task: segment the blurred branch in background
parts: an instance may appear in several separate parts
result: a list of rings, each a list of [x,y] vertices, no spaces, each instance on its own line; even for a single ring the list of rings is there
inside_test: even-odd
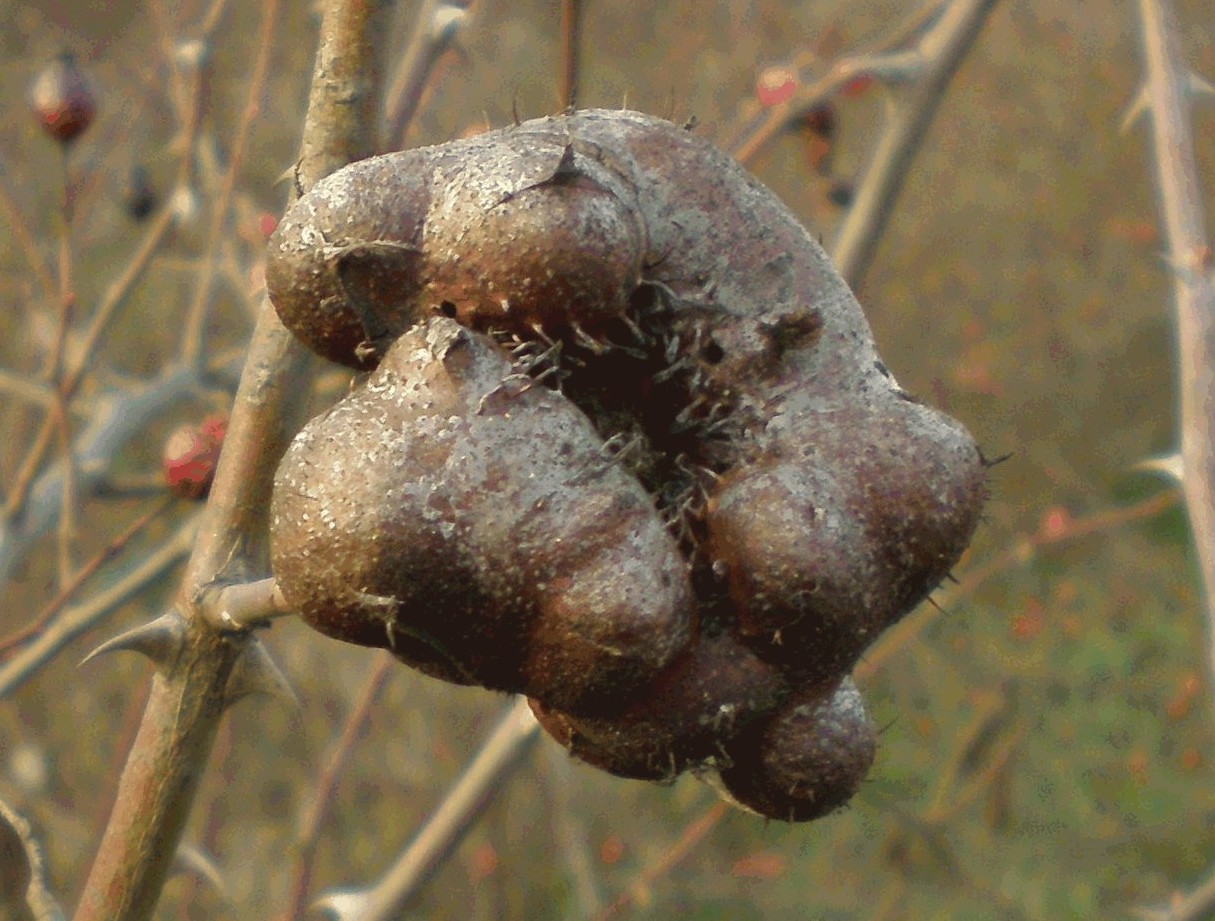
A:
[[[948,84],[978,36],[997,0],[955,0],[922,8],[869,51],[846,56],[830,65],[823,76],[811,78],[820,68],[812,64],[807,75],[798,74],[790,99],[772,106],[762,118],[746,112],[722,142],[742,163],[747,163],[778,134],[796,126],[846,88],[860,80],[880,82],[891,95],[886,120],[849,210],[830,249],[833,262],[850,286],[859,289],[913,159]]]
[[[1207,879],[1187,894],[1177,893],[1167,904],[1157,907],[1140,907],[1135,910],[1135,915],[1143,921],[1206,921],[1215,909],[1215,871]]]
[[[461,29],[466,25],[473,0],[423,0],[413,18],[413,31],[385,95],[384,143],[380,145],[382,150],[403,149],[407,144],[408,132],[439,60],[453,47]]]
[[[290,899],[281,921],[291,921],[305,912],[310,891],[314,860],[326,817],[333,804],[335,789],[350,758],[354,747],[365,727],[371,708],[377,700],[385,684],[397,666],[397,660],[389,653],[385,651],[376,655],[375,662],[354,704],[345,718],[338,736],[331,744],[323,762],[311,803],[301,822]]]
[[[1177,325],[1182,485],[1200,567],[1206,605],[1209,638],[1208,655],[1212,690],[1215,694],[1215,273],[1215,260],[1207,240],[1202,205],[1202,194],[1194,157],[1190,110],[1194,90],[1203,84],[1185,64],[1181,54],[1176,19],[1170,0],[1139,0],[1147,78],[1127,117],[1143,114],[1149,116],[1159,202],[1169,265],[1172,271]]]
[[[400,917],[410,899],[436,872],[459,844],[486,807],[500,793],[505,792],[506,781],[523,762],[540,733],[526,698],[519,697],[509,705],[478,751],[411,842],[397,857],[380,881],[367,889],[341,889],[324,894],[312,904],[324,909],[339,921],[389,921]]]
[[[1172,273],[1178,348],[1177,368],[1179,396],[1181,483],[1199,567],[1206,618],[1208,687],[1215,700],[1215,259],[1208,241],[1191,124],[1191,104],[1195,93],[1213,90],[1187,66],[1180,45],[1180,31],[1171,0],[1140,0],[1139,7],[1146,74],[1143,86],[1128,112],[1126,125],[1137,116],[1146,116],[1150,127],[1158,199],[1166,246],[1166,259]],[[1187,896],[1178,895],[1165,908],[1137,910],[1140,917],[1157,921],[1195,921],[1215,910],[1215,879],[1209,879]]]

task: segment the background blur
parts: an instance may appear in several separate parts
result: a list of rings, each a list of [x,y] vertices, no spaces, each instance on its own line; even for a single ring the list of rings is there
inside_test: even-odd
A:
[[[813,825],[788,826],[717,808],[714,794],[691,778],[664,788],[610,778],[571,762],[545,739],[417,904],[414,916],[438,919],[595,918],[627,895],[612,917],[705,919],[1122,917],[1204,877],[1215,859],[1215,724],[1196,574],[1181,506],[1148,503],[1172,485],[1131,465],[1174,448],[1176,410],[1170,278],[1161,252],[1146,123],[1120,134],[1119,123],[1143,73],[1135,4],[1025,0],[1000,4],[942,102],[860,295],[886,362],[904,387],[963,420],[990,457],[1013,452],[993,473],[987,517],[952,586],[873,649],[859,676],[882,737],[872,777],[848,810]],[[17,210],[0,214],[0,368],[35,380],[54,335],[56,307],[30,272],[29,247],[54,266],[61,174],[57,147],[41,133],[23,102],[30,80],[55,53],[71,48],[100,88],[99,120],[71,152],[77,213],[72,243],[75,285],[83,316],[128,262],[148,226],[127,214],[131,168],[141,166],[159,197],[171,193],[180,152],[165,49],[217,10],[191,217],[179,222],[119,311],[82,395],[157,371],[178,349],[183,312],[203,271],[218,271],[207,348],[216,355],[248,337],[268,219],[281,213],[288,189],[275,181],[294,162],[317,29],[308,3],[283,3],[215,261],[203,267],[216,190],[231,155],[257,49],[261,4],[7,1],[0,11],[0,178]],[[216,859],[230,902],[188,873],[170,882],[159,917],[265,919],[282,910],[294,869],[293,839],[329,746],[377,657],[282,622],[265,639],[301,697],[302,711],[261,699],[240,704],[222,729],[186,838]],[[701,134],[718,138],[753,101],[759,71],[814,50],[827,59],[878,40],[911,3],[752,0],[586,1],[580,103],[699,118]],[[69,907],[87,870],[151,671],[134,655],[76,665],[101,640],[158,612],[176,577],[73,643],[0,706],[0,796],[28,816],[45,846],[55,889]],[[393,667],[342,780],[317,853],[316,889],[376,879],[435,803],[505,703],[487,692],[449,687]],[[420,144],[557,110],[557,2],[479,0],[458,52],[445,58],[410,137]],[[882,90],[836,100],[839,128],[830,178],[814,171],[806,133],[788,133],[750,165],[829,244],[841,211],[831,193],[860,172],[883,113]],[[0,590],[0,637],[24,624],[56,593],[55,536],[49,534]],[[155,471],[166,431],[226,403],[222,387],[178,404],[118,455],[116,475]],[[86,560],[149,507],[147,497],[83,502],[77,556]],[[0,483],[11,484],[43,414],[0,390]],[[1177,2],[1189,65],[1215,80],[1215,17],[1207,0]],[[1209,215],[1215,212],[1215,104],[1195,108],[1196,153]],[[192,510],[183,499],[121,553],[115,571],[136,562]],[[415,4],[403,2],[397,37],[403,45]]]

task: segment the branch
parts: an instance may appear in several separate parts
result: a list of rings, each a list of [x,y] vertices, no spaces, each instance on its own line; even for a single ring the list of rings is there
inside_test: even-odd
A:
[[[1134,910],[1134,914],[1145,921],[1201,921],[1210,917],[1210,913],[1215,909],[1215,873],[1213,873],[1188,894],[1175,893],[1166,904],[1159,907],[1141,907]]]
[[[439,807],[380,881],[369,890],[332,893],[313,903],[342,921],[390,921],[399,917],[408,900],[434,873],[457,846],[505,781],[522,761],[539,735],[539,727],[526,700],[520,696],[509,706],[498,724],[458,780],[443,798]]]
[[[858,287],[866,274],[878,241],[892,212],[912,160],[952,76],[971,47],[997,0],[954,0],[950,3],[919,11],[873,48],[838,60],[822,76],[800,88],[790,100],[770,108],[761,120],[730,131],[734,138],[723,145],[741,162],[746,163],[783,131],[795,125],[853,81],[865,77],[879,79],[892,87],[911,85],[906,97],[891,106],[892,110],[852,204],[838,232],[831,253],[833,263],[852,288]]]
[[[121,778],[115,806],[76,912],[76,921],[137,920],[151,917],[178,843],[226,703],[226,686],[240,655],[255,644],[248,634],[226,634],[217,629],[218,612],[199,605],[204,589],[219,581],[244,582],[265,574],[266,513],[276,463],[303,418],[302,390],[309,360],[306,352],[281,325],[268,301],[262,306],[234,406],[224,449],[178,602],[188,619],[182,646],[172,660],[159,663],[141,726]],[[347,162],[369,152],[378,83],[377,42],[384,33],[388,0],[327,0],[297,176],[305,187]],[[278,4],[272,0],[263,6],[263,16],[274,19]]]
[[[322,830],[333,802],[339,779],[351,756],[358,737],[365,727],[371,708],[378,698],[389,677],[400,665],[388,651],[383,651],[378,656],[354,704],[348,713],[337,737],[331,745],[324,761],[311,804],[301,821],[297,841],[298,853],[288,906],[280,921],[293,921],[304,914],[311,883],[314,861]]]
[[[1150,115],[1158,197],[1173,280],[1177,324],[1181,441],[1181,484],[1194,539],[1204,591],[1208,638],[1207,665],[1215,679],[1215,453],[1212,396],[1215,391],[1215,282],[1210,249],[1206,239],[1190,120],[1190,95],[1201,82],[1188,70],[1181,56],[1175,12],[1168,0],[1139,0],[1147,79],[1130,112],[1132,118],[1141,111]],[[1215,905],[1215,879],[1212,875],[1188,895],[1178,895],[1162,908],[1138,908],[1138,916],[1153,921],[1194,921],[1207,915]]]
[[[1181,60],[1175,14],[1167,0],[1140,0],[1147,79],[1140,98],[1144,110],[1150,113],[1159,202],[1173,277],[1178,331],[1182,485],[1203,581],[1208,631],[1208,666],[1215,677],[1215,449],[1211,396],[1215,391],[1215,285],[1201,204],[1202,198],[1194,159],[1190,117],[1190,93],[1195,80]]]
[[[414,29],[386,95],[384,149],[392,150],[404,148],[407,133],[434,68],[440,59],[452,45],[461,27],[466,24],[471,0],[423,0],[416,15]]]
[[[832,260],[841,274],[854,289],[860,286],[869,268],[879,239],[892,212],[915,154],[935,113],[947,85],[974,42],[997,0],[957,0],[942,15],[940,19],[917,43],[916,53],[922,62],[923,70],[906,100],[894,110],[856,192],[855,197],[831,247]]]
[[[63,915],[46,885],[46,869],[41,848],[33,835],[27,822],[0,799],[0,916],[9,921],[62,921]]]
[[[17,651],[0,666],[0,699],[10,694],[77,636],[96,625],[101,619],[163,577],[173,567],[182,561],[188,553],[195,534],[197,521],[195,516],[163,542],[159,548],[107,587],[97,592],[86,601],[62,611],[34,639]]]
[[[133,439],[145,435],[151,421],[177,403],[195,395],[200,385],[199,377],[192,367],[179,364],[168,367],[157,377],[133,388],[111,391],[98,398],[88,423],[77,435],[73,452],[77,498],[94,494],[107,486],[114,459]],[[22,516],[13,520],[0,520],[0,585],[4,585],[28,554],[34,542],[55,526],[61,509],[64,481],[62,465],[57,465],[33,480]]]

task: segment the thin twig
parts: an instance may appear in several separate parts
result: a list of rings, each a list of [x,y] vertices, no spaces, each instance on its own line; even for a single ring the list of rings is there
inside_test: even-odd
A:
[[[1182,61],[1175,14],[1168,0],[1140,0],[1147,78],[1142,97],[1150,117],[1159,201],[1173,278],[1177,328],[1182,471],[1182,487],[1193,534],[1203,584],[1208,637],[1208,667],[1215,679],[1215,440],[1215,408],[1210,404],[1215,387],[1215,264],[1207,239],[1190,122],[1191,73]]]
[[[615,900],[594,920],[605,921],[630,905],[657,880],[668,874],[695,849],[721,820],[730,808],[724,801],[717,801],[702,814],[687,825],[677,839],[660,855],[659,859],[649,864],[629,883]]]
[[[1172,489],[1130,506],[1072,520],[1058,531],[1040,532],[1011,541],[1007,550],[966,571],[952,590],[942,592],[938,604],[923,604],[884,633],[878,641],[867,651],[853,673],[860,682],[867,679],[916,638],[945,611],[976,591],[988,579],[1001,572],[1030,562],[1039,548],[1105,532],[1133,522],[1152,518],[1177,504],[1178,496]]]
[[[188,98],[184,79],[177,60],[175,44],[168,16],[162,0],[148,0],[148,12],[160,46],[160,50],[168,70],[168,94],[179,119],[184,125],[187,119]]]
[[[175,64],[186,69],[191,82],[184,108],[179,114],[180,126],[174,142],[179,158],[173,201],[170,207],[176,211],[193,198],[198,169],[199,140],[205,115],[209,107],[210,77],[209,44],[205,36],[177,44],[173,51]]]
[[[75,514],[77,495],[77,477],[72,450],[72,439],[68,407],[60,394],[60,399],[52,410],[58,436],[63,486],[57,533],[58,541],[58,579],[61,587],[69,583],[74,569],[73,550],[76,535]]]
[[[562,107],[571,111],[577,106],[580,66],[580,51],[582,4],[581,0],[561,0],[560,25],[561,47],[561,66],[559,92]]]
[[[510,705],[496,727],[453,786],[443,798],[438,808],[380,881],[359,900],[359,909],[349,916],[354,921],[391,921],[399,917],[409,899],[434,873],[457,846],[505,781],[528,753],[539,734],[539,728],[525,698],[519,697]]]
[[[879,239],[892,212],[915,154],[943,96],[946,87],[974,42],[997,0],[956,0],[942,14],[939,20],[925,33],[916,46],[916,53],[924,69],[907,97],[895,107],[856,191],[855,197],[837,233],[831,249],[832,260],[840,273],[854,289],[859,287],[867,272]]]
[[[187,555],[196,531],[197,515],[184,524],[156,550],[108,586],[98,591],[86,601],[61,611],[34,640],[19,650],[0,666],[0,698],[10,694],[31,677],[70,642],[86,630],[90,629],[120,606],[162,578]]]
[[[930,802],[920,819],[926,824],[941,827],[977,796],[997,775],[999,770],[1011,757],[1024,732],[1012,722],[1015,712],[1014,698],[1007,688],[997,688],[974,699],[974,710],[968,722],[955,733],[951,752],[936,771]]]
[[[242,164],[250,127],[260,108],[258,100],[263,95],[277,18],[273,13],[276,9],[276,3],[265,4],[256,45],[257,50],[243,108],[229,154],[229,161],[211,211],[211,221],[200,276],[195,283],[195,296],[186,313],[181,353],[184,359],[202,370],[206,359],[204,346],[206,329],[211,310],[219,255],[227,228],[233,195]]]
[[[142,531],[177,500],[172,495],[164,494],[159,502],[155,503],[147,512],[137,518],[120,534],[112,540],[88,562],[77,570],[70,581],[61,587],[58,592],[29,623],[0,640],[0,656],[8,650],[25,643],[37,635],[72,601],[87,582],[103,565],[116,557]]]
[[[451,46],[468,15],[467,10],[473,0],[423,0],[416,16],[412,34],[386,94],[384,143],[380,147],[390,150],[402,148],[406,145],[406,136],[437,63]]]
[[[301,824],[298,836],[296,866],[287,909],[281,917],[282,921],[293,921],[304,914],[310,889],[314,859],[323,826],[333,802],[337,784],[353,752],[355,743],[364,729],[372,706],[378,698],[387,680],[399,664],[389,652],[381,652],[376,658],[373,667],[328,752],[318,779],[312,802]]]
[[[54,341],[49,358],[47,377],[57,396],[51,414],[58,434],[64,483],[58,529],[58,561],[60,586],[66,585],[71,578],[75,512],[75,478],[69,412],[69,398],[63,387],[63,361],[74,316],[75,294],[73,282],[72,236],[73,224],[73,194],[68,145],[61,145],[61,208],[58,238],[58,289],[59,311]]]

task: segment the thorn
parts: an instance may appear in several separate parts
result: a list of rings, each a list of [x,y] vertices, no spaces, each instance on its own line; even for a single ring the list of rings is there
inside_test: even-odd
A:
[[[651,338],[647,336],[638,323],[626,312],[621,315],[621,320],[640,345],[647,346],[652,344]]]
[[[539,322],[531,322],[529,326],[543,342],[550,346],[555,344],[554,340],[547,334]]]
[[[299,162],[297,161],[283,171],[272,183],[272,187],[276,188],[284,183],[290,181],[298,187],[298,176]]]
[[[223,706],[227,709],[246,697],[260,694],[284,701],[297,713],[301,711],[301,704],[294,690],[263,644],[255,638],[250,638],[237,659],[224,690]]]
[[[1147,87],[1143,86],[1136,93],[1122,119],[1120,125],[1120,133],[1124,135],[1128,133],[1135,122],[1149,107],[1149,99]]]
[[[677,335],[673,335],[667,339],[664,349],[664,356],[668,365],[674,365],[678,354],[681,343],[681,338]]]
[[[979,455],[979,459],[982,466],[987,469],[993,468],[1003,463],[1008,460],[1013,456],[1013,452],[1009,452],[990,459],[986,457],[981,449],[976,446],[976,450]]]
[[[571,329],[578,343],[596,355],[602,355],[610,351],[610,347],[598,341],[591,336],[576,322],[571,322]]]
[[[170,870],[170,875],[174,875],[191,873],[208,883],[215,892],[226,904],[232,905],[232,899],[224,882],[222,873],[214,859],[200,848],[192,844],[182,843],[176,852]]]
[[[322,895],[312,902],[309,908],[310,913],[318,911],[327,913],[334,921],[352,921],[362,916],[370,901],[370,895],[368,890],[345,889],[347,890],[334,890]]]
[[[159,667],[165,668],[175,660],[185,641],[185,620],[175,607],[160,617],[122,633],[103,643],[91,652],[80,662],[82,666],[100,655],[124,650],[141,653]]]
[[[1209,268],[1211,264],[1211,249],[1206,246],[1196,246],[1176,258],[1169,254],[1161,254],[1162,261],[1167,265],[1174,276],[1187,284],[1192,284],[1203,275],[1205,269]]]
[[[1215,96],[1215,86],[1199,75],[1191,71],[1188,75],[1188,89],[1192,96]]]
[[[502,399],[515,399],[532,388],[540,380],[524,372],[516,372],[508,375],[495,386],[482,395],[475,410],[475,415],[483,415],[491,398],[500,394],[504,395]],[[519,387],[511,387],[515,384],[519,384]]]
[[[661,371],[653,375],[652,379],[654,383],[663,383],[681,372],[686,370],[691,367],[692,362],[685,357],[680,359],[669,365]]]
[[[431,23],[432,32],[431,41],[440,46],[453,40],[460,28],[465,22],[469,15],[465,7],[456,3],[446,3],[436,6]]]
[[[884,735],[885,733],[899,722],[899,717],[896,715],[876,729],[875,734],[880,737]]]
[[[1179,452],[1169,454],[1144,460],[1133,465],[1131,469],[1137,471],[1157,473],[1162,475],[1179,485],[1184,483],[1184,472],[1182,458]]]
[[[555,384],[560,387],[562,371],[557,365],[551,365],[538,373],[528,374],[532,383],[523,389],[525,391],[533,386],[540,384],[553,377],[557,378]]]
[[[575,161],[575,156],[573,143],[567,143],[564,148],[560,159],[549,181],[553,183],[579,177],[580,173]]]

